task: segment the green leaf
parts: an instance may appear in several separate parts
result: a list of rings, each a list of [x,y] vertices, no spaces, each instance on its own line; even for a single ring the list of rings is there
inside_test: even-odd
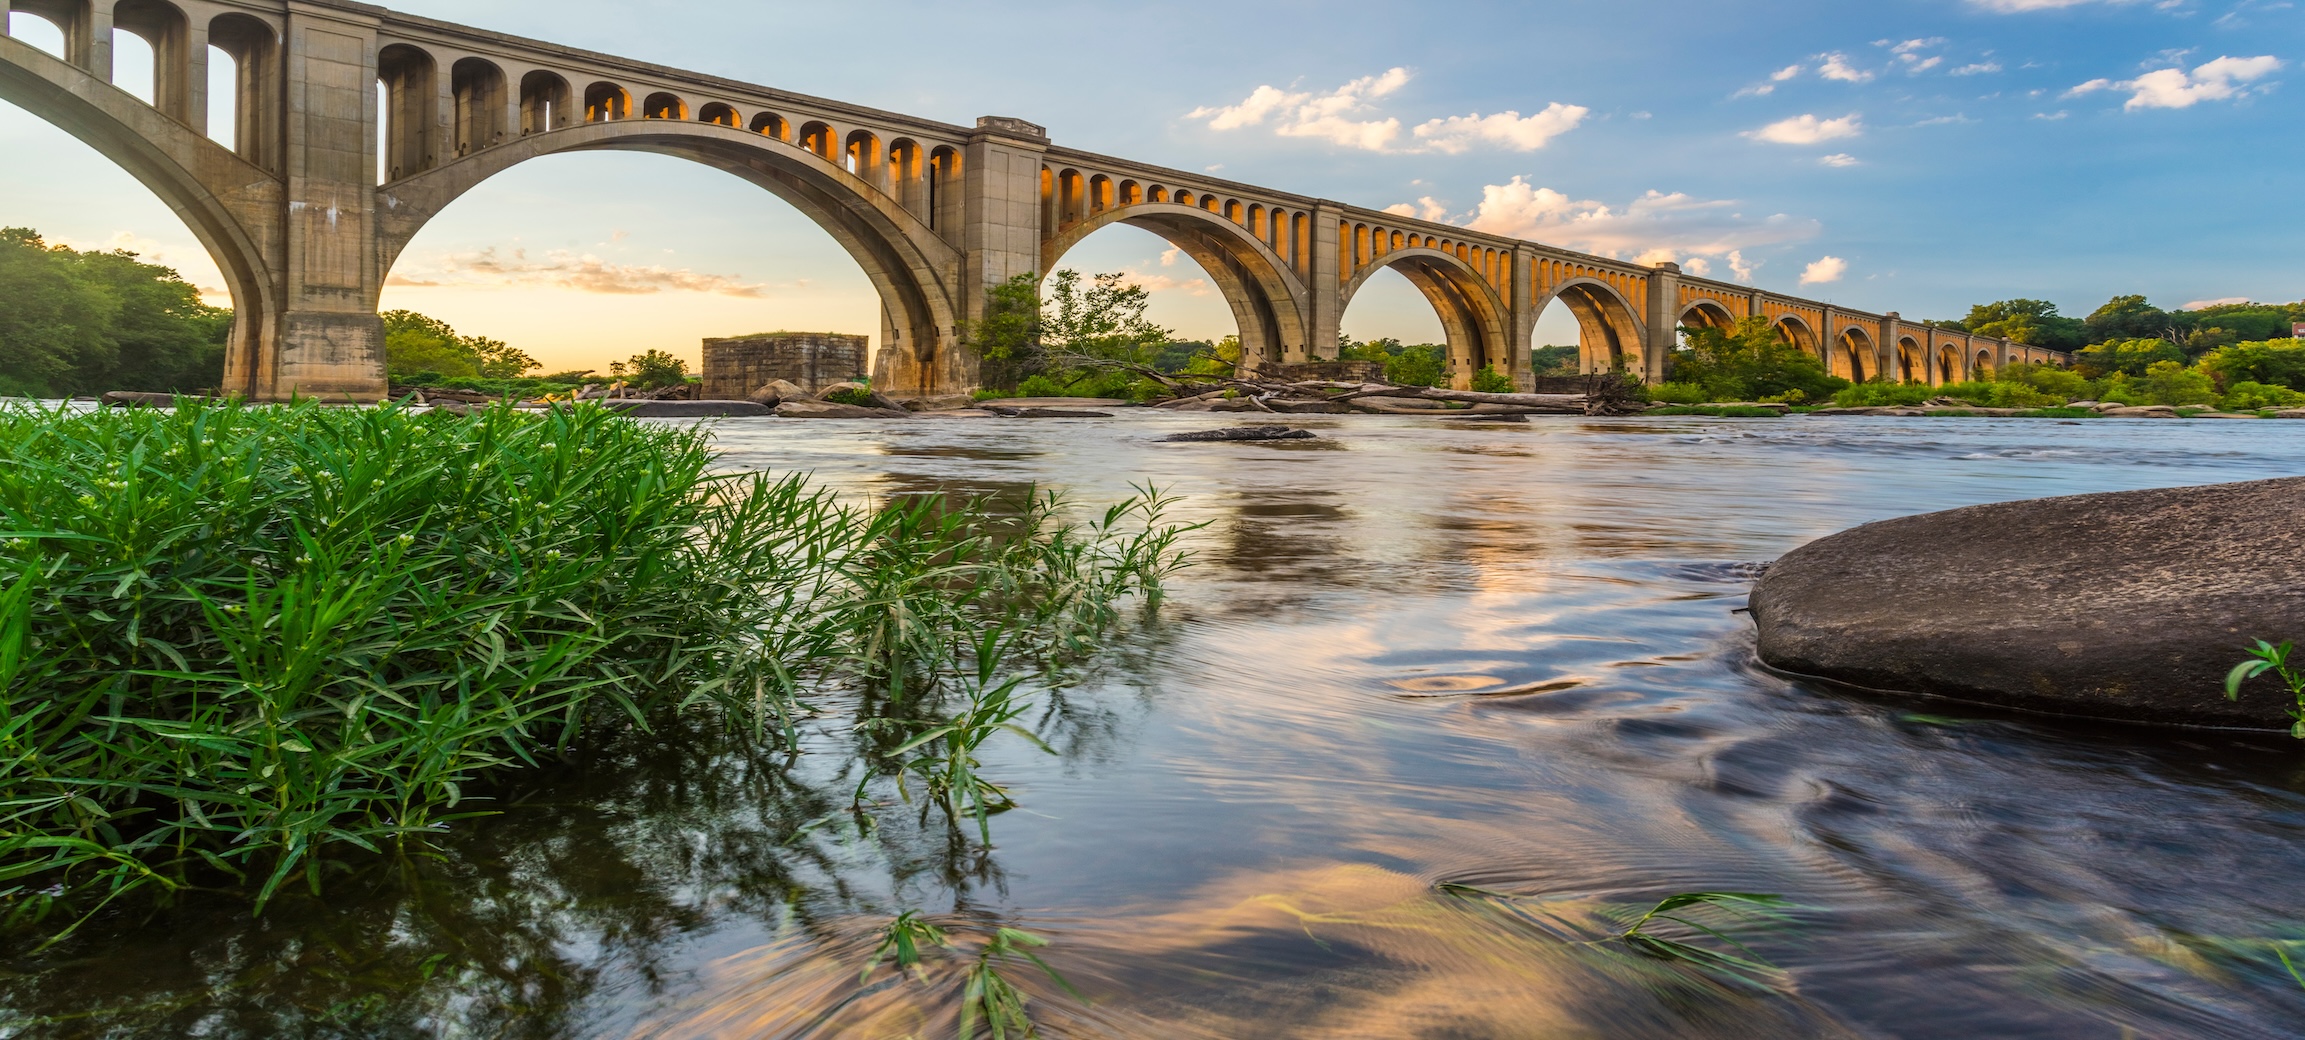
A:
[[[2237,665],[2229,672],[2226,681],[2226,692],[2229,700],[2237,700],[2242,683],[2263,673],[2272,667],[2272,662],[2264,660],[2250,660]]]

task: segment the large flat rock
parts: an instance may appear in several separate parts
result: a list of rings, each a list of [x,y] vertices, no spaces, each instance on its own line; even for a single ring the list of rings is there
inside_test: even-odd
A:
[[[2305,477],[2246,483],[2068,497],[1980,506],[1870,524],[1805,545],[1770,567],[1750,597],[1762,661],[1779,669],[1882,690],[1920,692],[2028,710],[2125,721],[2288,729],[2286,690],[2269,678],[2251,681],[2237,704],[2224,697],[2223,678],[2256,639],[2305,641]]]

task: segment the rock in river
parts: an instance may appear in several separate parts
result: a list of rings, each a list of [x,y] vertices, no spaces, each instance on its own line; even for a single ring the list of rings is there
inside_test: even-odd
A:
[[[1779,669],[1875,689],[1916,692],[2048,713],[2142,722],[2288,729],[2287,692],[2268,677],[2247,684],[2238,703],[2226,700],[2222,680],[2256,640],[2305,640],[2305,477],[2245,483],[2079,496],[1987,505],[1870,524],[1805,545],[1770,567],[1750,597],[1762,661]]]
[[[640,418],[689,418],[765,416],[773,414],[771,408],[748,401],[701,400],[689,401],[617,400],[606,402],[606,406],[629,416]]]
[[[1275,425],[1234,428],[1178,434],[1160,438],[1160,442],[1173,443],[1218,442],[1245,442],[1316,439],[1313,431]]]

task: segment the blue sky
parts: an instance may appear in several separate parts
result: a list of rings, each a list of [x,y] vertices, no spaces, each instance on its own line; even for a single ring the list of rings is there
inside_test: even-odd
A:
[[[1385,206],[1626,258],[1671,258],[1718,276],[1914,317],[1961,315],[1972,302],[2036,296],[2083,314],[2116,293],[2145,293],[2164,307],[2225,298],[2304,299],[2305,95],[2292,85],[2305,58],[2305,15],[2290,0],[1556,0],[1532,3],[1234,3],[1215,8],[1039,3],[674,4],[644,0],[402,0],[399,9],[955,122],[997,112],[1043,123],[1060,143],[1366,205]],[[832,242],[782,203],[721,174],[652,155],[559,156],[517,169],[462,200],[416,240],[384,302],[426,310],[559,364],[591,365],[653,346],[695,357],[699,337],[772,328],[876,329],[871,287]],[[19,159],[0,168],[0,223],[36,227],[74,245],[130,244],[216,284],[190,236],[156,200],[72,139],[0,104],[0,150]],[[1115,227],[1083,243],[1064,266],[1129,271],[1156,290],[1155,317],[1193,337],[1231,332],[1229,315],[1192,266],[1145,232]],[[1398,279],[1365,293],[1345,319],[1348,334],[1436,340],[1440,329],[1423,300]],[[1549,315],[1540,337],[1573,338],[1561,315]]]

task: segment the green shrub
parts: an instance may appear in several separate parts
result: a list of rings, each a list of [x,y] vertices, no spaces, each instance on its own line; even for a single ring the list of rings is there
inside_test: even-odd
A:
[[[1836,393],[1833,398],[1834,403],[1842,407],[1901,407],[1922,405],[1937,394],[1933,389],[1923,384],[1873,382],[1850,386]]]
[[[1667,382],[1649,387],[1649,399],[1655,402],[1678,405],[1695,405],[1707,403],[1711,398],[1704,387],[1695,383]]]
[[[801,685],[860,681],[903,694],[975,665],[983,644],[1044,656],[1091,644],[1121,595],[1156,594],[1161,573],[1180,563],[1156,497],[1126,503],[1084,527],[1057,522],[1055,500],[1036,494],[1021,518],[928,498],[875,511],[850,507],[798,480],[724,474],[702,431],[633,421],[589,404],[534,414],[501,408],[470,416],[404,411],[187,404],[173,411],[0,411],[0,437],[11,463],[0,475],[0,705],[0,909],[12,925],[95,910],[126,895],[246,886],[261,907],[284,883],[319,888],[328,858],[404,848],[476,807],[507,775],[585,740],[700,712],[760,741],[781,744]]]
[[[2305,406],[2305,393],[2282,386],[2273,386],[2255,382],[2245,381],[2233,384],[2220,404],[2226,411],[2255,411],[2265,409],[2279,409]]]
[[[868,389],[853,387],[842,387],[826,393],[823,398],[827,402],[859,407],[876,407],[873,393]]]
[[[1493,367],[1481,369],[1473,375],[1470,388],[1473,392],[1490,393],[1511,393],[1516,391],[1512,377]]]
[[[2063,396],[2044,392],[2024,383],[1997,381],[1978,381],[1949,384],[1934,389],[1934,395],[1964,400],[1981,407],[2004,408],[2036,408],[2062,405],[2068,400]]]
[[[2220,399],[2211,375],[2196,369],[2189,369],[2180,361],[2156,361],[2148,367],[2140,385],[2150,403],[2168,405],[2213,405]]]

